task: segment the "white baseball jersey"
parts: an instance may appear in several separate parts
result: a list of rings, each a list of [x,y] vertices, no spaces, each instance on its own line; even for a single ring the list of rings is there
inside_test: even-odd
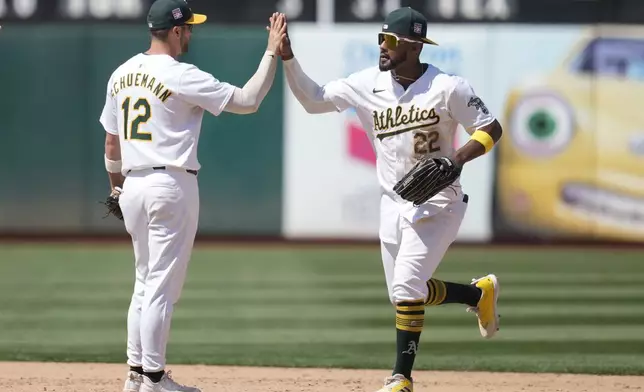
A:
[[[233,94],[234,86],[218,80],[211,75],[190,64],[180,62],[167,55],[147,55],[142,53],[134,56],[115,70],[108,83],[106,100],[100,121],[107,132],[119,136],[122,158],[122,172],[125,176],[128,171],[159,166],[172,166],[186,169],[199,170],[201,166],[197,158],[197,150],[204,111],[206,110],[216,116],[220,114]]]
[[[391,72],[382,72],[376,67],[366,69],[341,79],[330,82],[323,87],[325,100],[331,100],[340,112],[353,107],[371,141],[377,157],[377,176],[383,192],[390,199],[390,208],[397,208],[400,213],[413,221],[424,216],[431,216],[452,201],[463,197],[459,180],[419,208],[415,208],[412,204],[401,199],[392,189],[395,185],[416,162],[420,156],[451,156],[455,150],[455,136],[459,123],[471,134],[477,129],[493,122],[494,118],[466,80],[461,77],[445,73],[430,65],[425,73],[405,90],[393,80]],[[384,205],[384,212],[389,209]]]

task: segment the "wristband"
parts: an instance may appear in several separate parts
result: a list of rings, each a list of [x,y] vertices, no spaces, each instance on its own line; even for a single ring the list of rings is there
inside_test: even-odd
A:
[[[115,161],[109,160],[105,154],[105,165],[107,172],[112,173],[121,173],[122,166],[122,162],[121,160]]]
[[[476,130],[472,135],[470,139],[475,140],[483,145],[485,149],[486,154],[487,153],[494,147],[495,143],[492,137],[486,132],[480,130]]]

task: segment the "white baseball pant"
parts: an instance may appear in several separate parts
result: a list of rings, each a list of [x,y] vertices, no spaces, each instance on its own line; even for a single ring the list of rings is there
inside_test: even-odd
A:
[[[413,223],[401,216],[397,218],[398,226],[396,230],[395,241],[381,241],[381,249],[383,266],[390,300],[393,305],[400,302],[426,301],[428,294],[427,281],[431,278],[444,256],[448,248],[455,240],[467,209],[467,202],[459,200],[451,203],[436,214],[428,217],[424,217]]]
[[[129,173],[125,180],[120,201],[126,229],[131,236],[134,249],[136,276],[127,322],[128,336],[127,349],[128,365],[133,366],[142,366],[145,372],[157,372],[165,369],[166,361],[166,349],[174,306],[181,295],[198,225],[199,205],[199,194],[197,177],[182,169],[157,170],[149,169]]]

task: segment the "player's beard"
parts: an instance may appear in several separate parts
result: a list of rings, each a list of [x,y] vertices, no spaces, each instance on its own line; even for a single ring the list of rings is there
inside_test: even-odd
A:
[[[392,58],[387,55],[383,59],[382,54],[379,60],[379,68],[381,72],[389,71],[396,68],[400,64],[404,62],[407,58],[407,52],[404,52],[396,58]]]

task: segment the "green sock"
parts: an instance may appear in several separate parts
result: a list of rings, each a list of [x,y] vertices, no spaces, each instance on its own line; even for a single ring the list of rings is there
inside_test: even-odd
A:
[[[396,323],[397,349],[396,362],[394,367],[393,374],[403,374],[406,378],[411,379],[411,374],[418,348],[420,337],[424,323],[425,308],[423,302],[407,302],[397,304],[396,309]]]

